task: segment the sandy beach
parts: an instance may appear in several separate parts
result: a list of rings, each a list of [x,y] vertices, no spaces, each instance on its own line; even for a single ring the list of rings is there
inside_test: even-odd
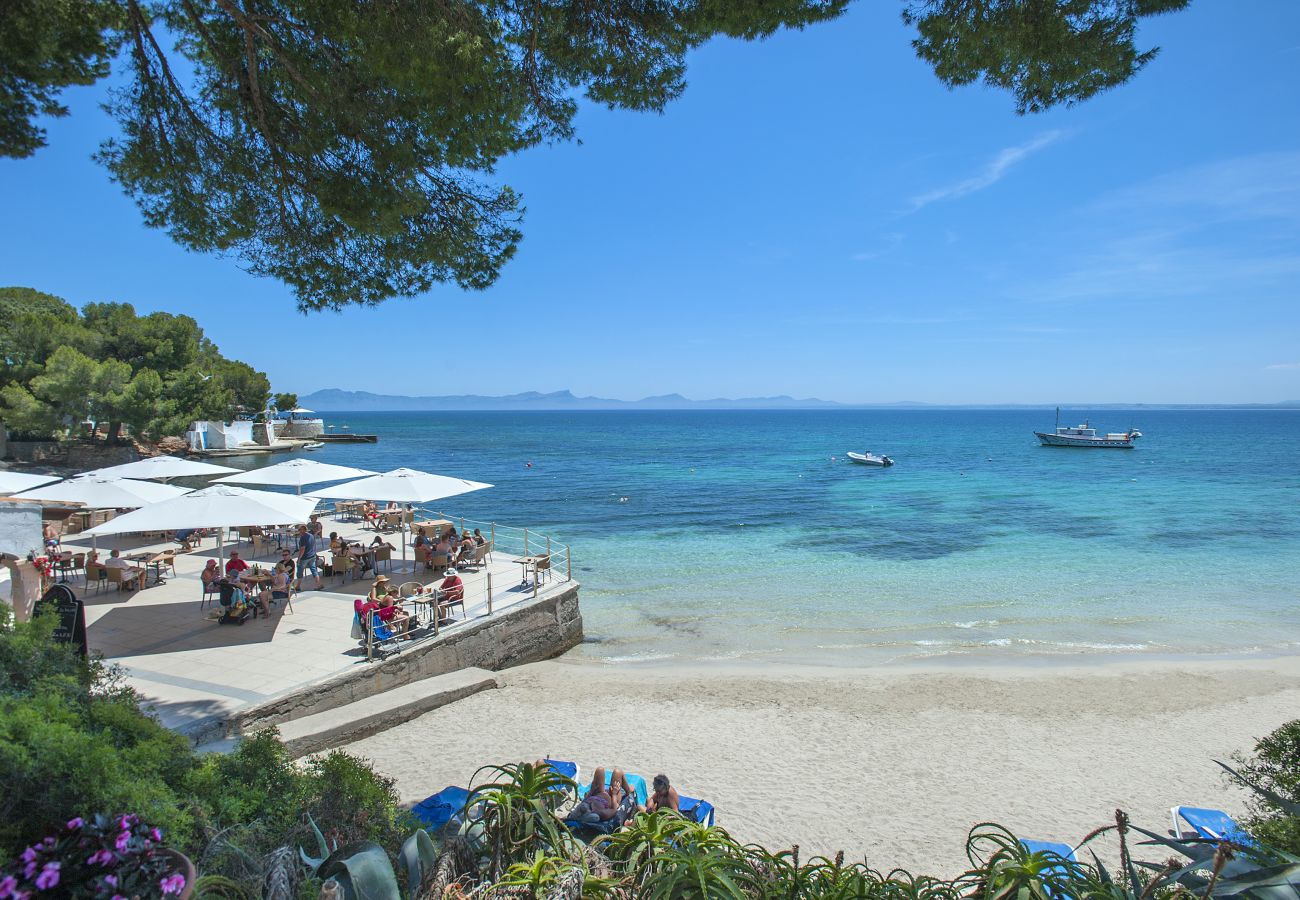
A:
[[[1214,760],[1253,746],[1254,740],[1300,714],[1300,657],[1234,660],[1149,660],[1052,664],[913,666],[870,669],[612,666],[561,659],[504,671],[504,688],[483,693],[347,747],[395,778],[403,801],[417,801],[449,784],[466,784],[479,764],[550,756],[578,761],[588,775],[596,764],[621,765],[648,777],[665,771],[684,794],[711,799],[719,810],[719,822],[740,839],[776,848],[798,843],[805,854],[844,851],[877,866],[951,875],[965,868],[964,837],[976,821],[999,821],[1020,835],[1074,843],[1123,807],[1138,825],[1165,832],[1172,804],[1201,805],[1241,812],[1246,794],[1226,783]]]

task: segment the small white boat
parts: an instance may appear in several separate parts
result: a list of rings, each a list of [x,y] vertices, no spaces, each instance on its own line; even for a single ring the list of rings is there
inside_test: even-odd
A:
[[[883,455],[877,456],[870,453],[857,453],[850,451],[846,454],[851,461],[859,464],[882,467],[892,466],[894,462],[889,456]]]
[[[1075,426],[1060,427],[1060,411],[1057,407],[1057,424],[1053,433],[1034,432],[1042,446],[1095,448],[1133,449],[1135,440],[1143,436],[1141,432],[1131,427],[1127,432],[1099,434],[1088,422]]]
[[[302,444],[302,449],[309,451],[313,451],[322,447],[325,443],[318,441],[314,442],[309,442],[303,445]]]

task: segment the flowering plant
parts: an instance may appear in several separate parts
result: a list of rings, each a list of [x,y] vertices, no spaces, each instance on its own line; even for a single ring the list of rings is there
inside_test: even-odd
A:
[[[47,556],[37,556],[29,558],[37,572],[43,577],[48,578],[53,576],[54,567],[54,563],[53,559]]]
[[[165,852],[160,831],[142,822],[133,814],[114,817],[98,815],[88,821],[78,817],[69,820],[60,832],[26,848],[19,858],[0,870],[0,900],[26,900],[35,895],[123,900],[136,897],[162,897],[179,895],[187,885],[185,875],[175,872],[175,859]]]

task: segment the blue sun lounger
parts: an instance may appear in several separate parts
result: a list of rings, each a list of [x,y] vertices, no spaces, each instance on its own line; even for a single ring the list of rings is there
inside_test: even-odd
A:
[[[545,758],[544,761],[554,773],[578,783],[581,769],[577,763],[549,758]]]
[[[454,818],[460,815],[471,793],[462,787],[449,786],[414,806],[411,811],[424,825],[426,829],[436,832],[442,830]]]
[[[1067,860],[1077,862],[1077,858],[1074,849],[1063,843],[1025,839],[1020,839],[1019,843],[1028,851],[1040,853],[1053,853]]]
[[[684,796],[679,794],[679,812],[683,816],[707,827],[714,825],[715,809],[710,802]]]
[[[1198,836],[1211,840],[1227,840],[1247,846],[1255,846],[1256,842],[1227,814],[1221,810],[1181,806],[1175,806],[1171,810],[1174,837],[1178,838],[1182,836],[1182,830],[1179,822],[1180,818],[1193,828]]]

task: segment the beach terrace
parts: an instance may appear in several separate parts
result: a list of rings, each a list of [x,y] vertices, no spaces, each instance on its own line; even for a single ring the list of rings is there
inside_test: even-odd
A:
[[[558,599],[567,596],[576,615],[576,582],[572,582],[569,548],[528,529],[416,511],[414,525],[454,524],[458,530],[479,528],[492,547],[478,568],[458,570],[465,587],[464,602],[445,611],[453,620],[439,625],[434,603],[407,601],[417,618],[410,639],[376,643],[354,637],[355,601],[366,596],[376,574],[358,575],[355,570],[322,575],[319,591],[309,575],[290,599],[239,625],[217,623],[221,608],[215,593],[204,594],[200,573],[212,558],[224,565],[232,550],[250,564],[269,571],[295,542],[291,527],[254,535],[248,527],[205,536],[194,550],[176,553],[171,563],[147,562],[178,547],[167,534],[66,535],[62,549],[80,555],[96,545],[102,560],[113,549],[140,562],[147,570],[144,588],[129,591],[78,570],[63,575],[85,605],[89,649],[120,668],[127,684],[138,691],[163,724],[202,741],[218,739],[254,725],[271,724],[366,697],[433,675],[475,666],[491,670],[560,654],[581,639],[581,620],[559,622]],[[325,534],[369,546],[377,534],[392,548],[377,555],[376,570],[407,595],[441,584],[442,573],[416,561],[412,529],[366,523],[349,503],[318,512]]]

